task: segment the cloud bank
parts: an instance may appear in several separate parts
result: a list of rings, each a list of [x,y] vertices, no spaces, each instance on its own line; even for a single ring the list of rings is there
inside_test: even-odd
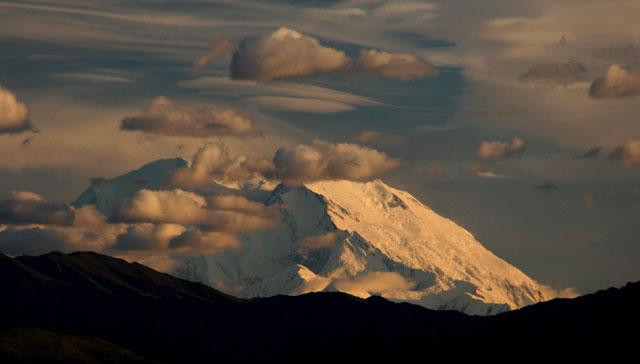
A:
[[[324,180],[346,179],[351,180],[364,180],[388,171],[398,166],[400,162],[384,153],[370,148],[348,143],[331,143],[315,139],[311,144],[282,147],[277,150],[272,160],[264,158],[254,158],[243,156],[230,157],[226,146],[222,143],[211,143],[199,149],[194,156],[190,166],[177,170],[169,176],[168,185],[172,187],[193,188],[213,182],[224,183],[243,183],[257,179],[267,181],[278,180],[294,184]]]
[[[118,208],[112,217],[113,221],[129,223],[143,223],[193,225],[205,230],[232,233],[243,231],[260,230],[268,229],[278,225],[272,210],[263,205],[238,196],[212,196],[208,198],[186,191],[178,189],[166,191],[155,191],[142,189]]]

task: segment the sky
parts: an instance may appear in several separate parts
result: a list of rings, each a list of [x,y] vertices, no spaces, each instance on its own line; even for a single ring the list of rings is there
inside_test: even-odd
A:
[[[201,173],[215,173],[228,181],[257,174],[294,183],[330,178],[365,179],[380,178],[395,187],[409,191],[427,205],[471,231],[487,248],[539,281],[557,287],[573,287],[583,294],[640,278],[640,27],[640,1],[567,0],[515,1],[490,0],[396,1],[275,1],[24,1],[0,1],[0,199],[0,220],[5,240],[17,237],[12,225],[52,225],[57,237],[80,239],[74,231],[105,224],[95,212],[66,206],[97,178],[113,178],[159,158],[200,156],[203,164],[215,162],[217,167],[190,168],[172,180],[179,187],[200,183]],[[201,217],[231,211],[257,229],[269,225],[269,211],[260,211],[248,201],[205,201],[196,196],[176,194],[139,197],[141,201],[186,201],[199,209],[190,222],[201,230],[185,230],[175,218],[149,218],[134,201],[116,217],[117,222],[170,223],[160,231],[150,225],[105,233],[120,236],[181,236],[169,245],[177,250],[204,246],[208,235],[225,237],[214,250],[234,246],[237,226],[202,227]],[[55,219],[41,217],[41,211],[54,212]],[[359,168],[347,168],[354,159]],[[124,246],[134,240],[119,239]]]

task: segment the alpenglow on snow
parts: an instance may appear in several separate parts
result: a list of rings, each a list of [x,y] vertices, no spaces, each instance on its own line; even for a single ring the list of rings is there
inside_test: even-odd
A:
[[[362,297],[377,295],[396,301],[405,301],[433,309],[450,309],[478,315],[493,314],[553,298],[546,289],[515,267],[491,253],[466,230],[451,220],[439,215],[408,193],[389,186],[382,181],[358,182],[340,180],[315,182],[296,186],[279,185],[273,189],[267,184],[256,184],[252,187],[237,188],[211,182],[206,191],[240,195],[279,208],[281,223],[276,229],[240,234],[242,248],[213,255],[192,256],[185,259],[184,265],[171,273],[180,277],[201,282],[233,295],[241,297],[271,296],[280,294],[295,295],[320,291],[340,291]],[[74,203],[75,207],[93,204],[108,217],[113,208],[142,188],[160,189],[171,172],[189,164],[181,158],[155,161],[119,177],[92,185]]]

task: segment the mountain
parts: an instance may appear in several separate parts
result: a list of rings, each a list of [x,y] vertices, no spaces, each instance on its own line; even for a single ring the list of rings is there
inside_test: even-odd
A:
[[[192,257],[180,268],[172,273],[180,277],[210,285],[231,294],[245,298],[272,296],[280,294],[294,295],[320,291],[342,291],[364,298],[373,295],[380,295],[391,300],[409,302],[433,309],[451,309],[471,314],[488,315],[514,309],[553,298],[549,291],[519,270],[491,253],[466,230],[449,219],[442,217],[408,193],[389,186],[380,180],[370,182],[324,181],[295,186],[281,184],[272,191],[249,189],[237,190],[211,182],[208,192],[241,194],[265,204],[280,207],[282,227],[271,230],[241,234],[242,249],[214,255]],[[141,188],[160,189],[170,172],[185,165],[182,159],[156,161],[126,175],[94,184],[75,201],[74,205],[95,204],[99,210],[108,215],[112,209]]]
[[[515,360],[520,357],[537,358],[575,358],[584,355],[606,354],[609,360],[633,353],[640,317],[637,308],[640,303],[640,282],[572,299],[557,299],[489,317],[470,316],[454,311],[435,311],[407,303],[394,303],[378,297],[363,299],[340,293],[331,292],[253,299],[238,299],[201,284],[176,278],[141,265],[90,252],[66,254],[54,252],[37,257],[21,256],[14,259],[0,254],[0,313],[0,359],[4,363],[24,362],[123,363],[175,363],[276,361],[317,362],[331,360],[399,361],[420,358],[457,360],[486,358]]]

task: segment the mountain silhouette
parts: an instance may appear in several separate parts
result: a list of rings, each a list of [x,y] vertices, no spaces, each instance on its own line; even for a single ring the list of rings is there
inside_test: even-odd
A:
[[[352,358],[375,361],[414,358],[475,358],[495,352],[555,350],[555,357],[580,353],[631,350],[630,343],[638,338],[640,283],[633,283],[573,299],[557,299],[489,317],[471,316],[453,311],[435,311],[407,303],[394,303],[379,297],[363,299],[340,293],[312,293],[299,296],[277,296],[268,298],[238,299],[201,284],[180,279],[151,269],[142,265],[91,252],[66,254],[54,252],[41,256],[0,257],[0,362],[122,363],[127,362],[184,363],[201,362],[294,361],[311,362]]]

